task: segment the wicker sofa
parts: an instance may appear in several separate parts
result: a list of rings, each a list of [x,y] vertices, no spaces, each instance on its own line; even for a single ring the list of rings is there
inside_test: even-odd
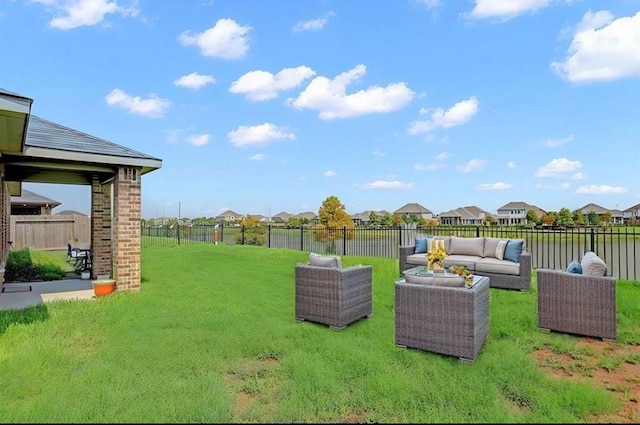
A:
[[[444,248],[448,255],[444,261],[444,266],[448,267],[459,264],[464,265],[476,275],[490,277],[490,287],[529,291],[531,278],[531,254],[526,251],[526,245],[523,240],[523,247],[517,262],[496,258],[496,248],[499,242],[506,239],[487,237],[477,237],[465,238],[454,236],[435,236],[434,239],[444,241]],[[400,245],[399,250],[399,273],[418,265],[427,265],[428,261],[424,253],[416,253],[416,245]]]
[[[616,280],[606,268],[603,276],[572,273],[562,270],[537,269],[538,310],[538,328],[547,331],[556,331],[573,334],[595,337],[612,341],[616,340]]]
[[[342,268],[340,264],[335,266],[325,265],[297,264],[295,268],[295,317],[297,321],[310,321],[328,325],[331,329],[340,330],[359,319],[372,316],[372,266],[368,265]]]

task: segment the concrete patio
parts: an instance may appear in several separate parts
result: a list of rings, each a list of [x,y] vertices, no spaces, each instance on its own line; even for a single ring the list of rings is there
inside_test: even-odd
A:
[[[4,283],[0,295],[0,310],[21,309],[27,307],[58,300],[81,299],[91,299],[95,297],[93,292],[92,281],[89,279],[74,278],[55,281],[45,282],[32,282]]]

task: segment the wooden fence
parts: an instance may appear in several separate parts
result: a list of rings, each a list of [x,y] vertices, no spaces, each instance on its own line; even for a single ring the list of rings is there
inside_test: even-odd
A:
[[[27,247],[40,250],[67,250],[67,243],[72,240],[77,240],[77,244],[90,244],[90,240],[91,218],[87,216],[74,214],[72,215],[12,215],[10,219],[10,239],[13,249],[21,249]]]

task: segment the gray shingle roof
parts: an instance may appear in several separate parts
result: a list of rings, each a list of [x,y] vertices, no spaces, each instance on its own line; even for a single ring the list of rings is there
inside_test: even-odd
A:
[[[22,196],[11,196],[10,200],[11,204],[34,205],[47,205],[54,207],[61,205],[61,202],[57,201],[51,199],[37,194],[22,188]]]

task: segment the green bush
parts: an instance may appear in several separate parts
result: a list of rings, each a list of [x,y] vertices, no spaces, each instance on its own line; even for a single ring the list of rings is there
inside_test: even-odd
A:
[[[65,273],[60,266],[48,263],[40,264],[34,264],[31,255],[29,248],[23,248],[18,250],[13,250],[9,252],[5,268],[5,281],[10,282],[29,282],[53,280],[58,280],[64,277]]]

